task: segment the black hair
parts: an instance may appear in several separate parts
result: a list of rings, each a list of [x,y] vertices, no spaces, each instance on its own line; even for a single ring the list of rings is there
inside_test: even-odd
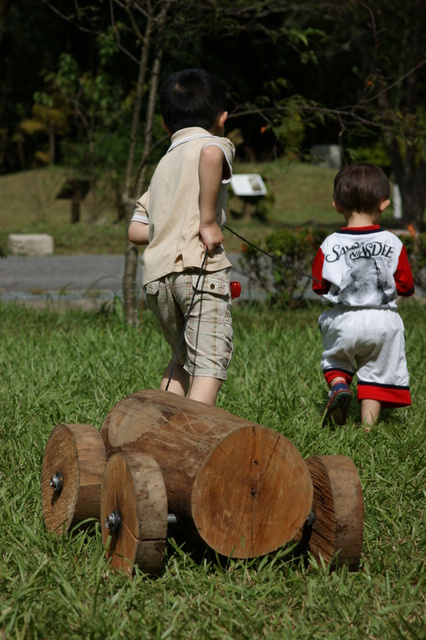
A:
[[[382,201],[389,199],[390,195],[390,187],[389,182],[384,172],[379,166],[368,163],[359,163],[342,168],[334,179],[334,200],[338,206],[345,210],[369,213],[374,213]]]
[[[160,90],[160,107],[163,119],[166,125],[172,133],[184,128],[197,126],[209,130],[213,127],[217,119],[226,109],[226,94],[224,89],[217,79],[208,72],[202,69],[189,69],[175,72],[165,80]]]

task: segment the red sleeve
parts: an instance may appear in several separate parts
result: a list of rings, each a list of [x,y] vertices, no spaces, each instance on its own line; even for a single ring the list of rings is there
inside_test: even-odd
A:
[[[322,279],[322,274],[324,259],[324,255],[320,247],[317,253],[313,262],[312,269],[312,288],[315,293],[319,295],[326,294],[329,290],[331,283],[326,280]]]
[[[403,246],[400,254],[397,268],[394,274],[394,278],[398,295],[408,297],[414,293],[414,284],[413,277],[405,246]]]

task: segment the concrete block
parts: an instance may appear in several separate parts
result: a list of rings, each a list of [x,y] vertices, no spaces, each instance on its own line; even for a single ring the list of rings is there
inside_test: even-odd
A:
[[[8,250],[10,254],[22,256],[41,256],[52,255],[54,252],[54,241],[51,235],[45,234],[9,234],[8,239]]]

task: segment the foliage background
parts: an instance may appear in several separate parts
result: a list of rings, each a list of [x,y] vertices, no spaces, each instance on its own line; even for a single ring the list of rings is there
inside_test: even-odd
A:
[[[354,0],[338,4],[305,0],[296,4],[285,0],[229,3],[225,0],[204,0],[200,2],[123,0],[76,0],[72,5],[64,0],[3,0],[0,9],[0,52],[3,62],[0,80],[0,171],[8,173],[36,167],[46,162],[64,164],[90,180],[94,196],[98,179],[106,174],[118,201],[130,152],[129,141],[135,136],[137,165],[131,168],[134,176],[140,159],[148,154],[152,164],[158,160],[163,133],[158,110],[151,122],[149,88],[176,69],[202,65],[220,77],[228,89],[230,118],[227,132],[236,142],[239,161],[263,161],[283,157],[307,158],[314,143],[341,144],[346,161],[373,160],[394,176],[401,190],[405,222],[411,222],[420,231],[426,199],[425,117],[426,73],[426,10],[421,0],[410,0],[402,7],[398,2]],[[147,56],[142,88],[138,84],[144,50]],[[139,89],[143,97],[140,114],[134,111]],[[142,120],[138,131],[133,131],[130,123],[136,115]],[[94,205],[91,215],[100,216]]]

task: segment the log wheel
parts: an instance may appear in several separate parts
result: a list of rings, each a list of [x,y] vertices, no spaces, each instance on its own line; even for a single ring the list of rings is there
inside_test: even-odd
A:
[[[166,544],[168,521],[166,488],[161,470],[153,457],[146,454],[126,454],[116,453],[108,461],[104,474],[101,493],[101,522],[103,543],[107,550],[107,557],[111,559],[111,565],[116,569],[129,575],[133,573],[134,565],[138,565],[145,574],[157,575],[161,573],[163,566],[163,557]]]
[[[59,424],[52,432],[47,443],[43,458],[41,479],[42,509],[46,527],[50,533],[54,532],[58,534],[68,532],[70,528],[93,518],[99,519],[100,509],[100,497],[102,478],[106,463],[106,454],[104,444],[99,432],[92,425],[82,424]]]
[[[301,542],[302,551],[310,551],[315,558],[321,558],[334,569],[346,564],[350,570],[358,570],[363,541],[364,509],[362,491],[358,472],[354,463],[350,458],[340,455],[309,456],[305,461],[311,474],[314,489],[313,508],[311,516],[305,524],[303,529],[295,539]]]

